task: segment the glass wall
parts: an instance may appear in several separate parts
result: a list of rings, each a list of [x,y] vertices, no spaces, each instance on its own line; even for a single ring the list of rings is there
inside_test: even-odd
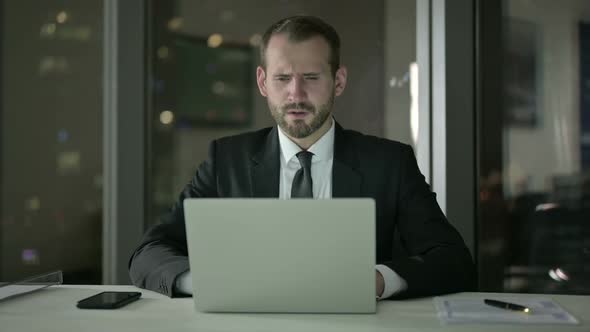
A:
[[[244,2],[226,0],[210,1],[192,1],[188,0],[160,1],[149,1],[148,51],[149,91],[149,182],[148,186],[150,223],[157,222],[157,216],[169,208],[182,188],[193,176],[197,166],[206,158],[208,143],[215,138],[275,125],[264,98],[259,95],[255,79],[255,70],[259,62],[258,46],[265,28],[281,18],[298,14],[309,14],[321,17],[334,26],[342,38],[342,63],[348,67],[348,81],[345,93],[335,100],[335,118],[343,127],[404,142],[414,145],[417,127],[411,127],[412,119],[417,123],[417,116],[410,111],[416,107],[417,92],[410,87],[417,86],[417,81],[410,79],[417,74],[414,64],[416,57],[416,5],[414,0],[392,1],[369,1],[360,6],[357,1],[267,0]]]
[[[102,160],[102,1],[63,1],[3,0],[0,4],[0,43],[0,191],[0,280],[7,281],[59,269],[63,270],[65,283],[100,283],[102,275],[102,190],[101,186]]]
[[[584,0],[550,1],[505,0],[503,4],[503,17],[501,23],[502,39],[500,108],[494,109],[488,108],[482,119],[498,119],[481,122],[480,188],[479,253],[480,283],[483,291],[590,294],[590,2]]]

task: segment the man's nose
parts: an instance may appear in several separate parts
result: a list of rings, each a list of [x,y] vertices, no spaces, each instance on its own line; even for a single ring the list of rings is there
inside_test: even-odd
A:
[[[289,97],[290,101],[297,102],[305,100],[306,98],[305,81],[300,77],[293,77],[289,85]]]

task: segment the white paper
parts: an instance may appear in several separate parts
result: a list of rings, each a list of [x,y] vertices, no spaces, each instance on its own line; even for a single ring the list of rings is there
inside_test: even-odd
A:
[[[438,313],[439,318],[443,324],[477,323],[500,324],[504,323],[515,324],[579,324],[576,319],[551,299],[547,298],[507,297],[501,297],[495,296],[490,299],[514,303],[525,306],[531,309],[531,313],[526,313],[498,308],[484,304],[484,298],[434,297],[434,303]]]

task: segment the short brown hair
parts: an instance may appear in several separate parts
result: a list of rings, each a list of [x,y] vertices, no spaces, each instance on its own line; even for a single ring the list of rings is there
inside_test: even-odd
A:
[[[260,46],[261,65],[266,69],[266,58],[265,54],[270,40],[273,35],[283,33],[287,34],[290,41],[297,42],[305,41],[316,36],[321,36],[328,42],[331,52],[329,62],[331,66],[332,75],[335,76],[336,72],[340,66],[340,37],[334,28],[319,18],[317,17],[300,15],[284,18],[272,25],[267,29],[262,38],[262,42]]]

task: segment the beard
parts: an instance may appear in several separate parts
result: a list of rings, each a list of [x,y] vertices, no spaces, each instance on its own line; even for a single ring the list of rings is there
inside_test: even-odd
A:
[[[299,139],[307,137],[316,132],[326,121],[330,117],[332,108],[334,103],[334,93],[326,103],[318,106],[317,108],[312,104],[305,102],[285,104],[281,106],[273,104],[267,99],[268,104],[271,114],[278,125],[288,136]],[[304,119],[297,119],[290,123],[287,120],[288,110],[304,110],[310,113],[311,117],[311,121],[308,125]]]

